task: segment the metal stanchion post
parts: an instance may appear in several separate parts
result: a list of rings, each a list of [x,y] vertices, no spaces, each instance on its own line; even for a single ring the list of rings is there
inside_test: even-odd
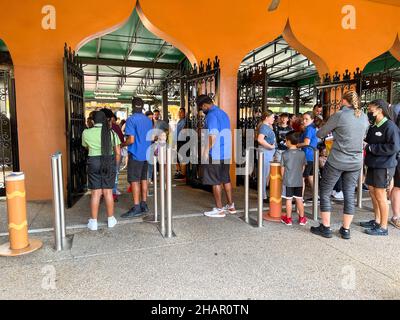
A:
[[[313,217],[314,221],[318,221],[318,206],[319,186],[319,151],[318,149],[314,149],[314,158],[313,179],[313,203],[312,207],[313,213]]]
[[[153,172],[154,176],[153,180],[154,198],[154,221],[155,223],[158,222],[158,192],[157,169],[157,158],[155,155],[153,158]]]
[[[64,191],[63,181],[62,160],[62,154],[60,153],[59,152],[57,160],[58,164],[57,166],[58,174],[58,180],[59,188],[58,186],[59,195],[58,200],[59,198],[59,208],[60,220],[61,234],[63,246],[63,250],[64,249],[66,236],[65,215],[64,198],[64,194],[63,189]]]
[[[160,231],[163,237],[165,237],[166,232],[165,225],[165,146],[161,146],[159,150],[159,154],[160,174],[160,203],[161,207],[160,224]]]
[[[54,219],[55,250],[58,251],[70,249],[72,245],[72,237],[67,237],[66,234],[65,216],[64,197],[63,175],[62,164],[62,154],[58,152],[52,156],[51,162],[52,170],[53,192]]]
[[[248,225],[249,223],[249,179],[250,171],[249,173],[250,159],[250,149],[246,149],[245,160],[245,211],[244,215],[245,221]]]
[[[264,158],[264,154],[260,149],[258,152],[258,204],[258,213],[257,224],[260,229],[263,225],[263,176]]]
[[[171,239],[172,235],[172,167],[172,149],[171,147],[167,147],[167,162],[166,160],[167,180],[166,190],[167,196],[167,232],[166,237]]]
[[[59,180],[59,173],[58,169],[59,163],[58,158],[58,154],[54,154],[51,159],[52,169],[53,192],[53,196],[54,218],[54,223],[55,251],[62,251],[62,236],[60,216],[60,201],[59,197],[60,195],[59,188],[60,184],[58,180]]]
[[[357,207],[361,209],[363,208],[363,173],[364,165],[362,164],[360,172],[360,176],[358,181],[357,194]]]

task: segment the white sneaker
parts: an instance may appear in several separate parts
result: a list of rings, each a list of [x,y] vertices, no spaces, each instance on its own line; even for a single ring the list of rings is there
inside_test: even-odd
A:
[[[115,217],[113,215],[112,217],[108,217],[108,228],[113,228],[117,223],[117,221]]]
[[[231,214],[236,214],[237,212],[236,208],[235,207],[234,203],[232,203],[232,205],[227,204],[223,209],[227,212]]]
[[[89,221],[87,225],[88,229],[92,231],[96,231],[98,230],[98,226],[97,219],[89,219]]]
[[[115,193],[115,195],[120,196],[122,193],[117,189]]]
[[[344,196],[342,191],[339,192],[333,191],[332,195],[333,197],[334,198],[338,200],[344,200]]]
[[[222,218],[226,217],[225,211],[222,207],[222,209],[217,208],[213,208],[213,210],[212,211],[204,212],[204,215],[208,217],[217,218]]]

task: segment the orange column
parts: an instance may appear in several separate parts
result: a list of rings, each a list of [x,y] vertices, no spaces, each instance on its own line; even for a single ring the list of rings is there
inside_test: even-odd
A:
[[[232,134],[232,162],[230,174],[231,176],[231,182],[233,187],[236,187],[236,166],[235,155],[236,149],[234,144],[235,140],[235,130],[237,127],[237,71],[227,69],[222,67],[221,72],[219,88],[219,102],[220,106],[228,115],[230,119]]]
[[[263,215],[263,219],[269,221],[276,222],[280,222],[281,217],[282,205],[282,185],[281,166],[279,162],[271,162],[270,179],[270,211]]]
[[[58,60],[51,64],[44,64],[40,66],[22,65],[17,60],[14,67],[16,88],[19,155],[20,166],[26,175],[28,200],[50,199],[52,192],[51,185],[50,157],[54,152],[59,151],[66,155],[66,132],[64,98],[64,90],[62,57],[63,53],[62,48],[54,49],[59,52]],[[67,172],[65,166],[63,172]]]
[[[42,245],[41,241],[35,240],[29,241],[28,236],[28,225],[26,207],[25,174],[21,173],[12,173],[6,177],[6,192],[7,200],[8,220],[9,238],[10,242],[0,246],[0,256],[16,256],[26,254],[34,251],[40,248]]]

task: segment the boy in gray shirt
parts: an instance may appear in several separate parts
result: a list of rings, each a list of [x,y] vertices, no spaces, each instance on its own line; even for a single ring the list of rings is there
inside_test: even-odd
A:
[[[299,142],[299,136],[296,132],[292,131],[286,135],[286,144],[288,148],[282,155],[281,164],[281,173],[283,177],[283,184],[286,188],[286,194],[281,197],[286,198],[286,215],[281,216],[281,222],[287,225],[292,225],[292,220],[291,216],[292,212],[292,199],[295,198],[296,203],[299,215],[299,224],[303,226],[307,224],[307,220],[304,214],[303,193],[303,175],[304,169],[307,163],[304,152],[296,147]]]

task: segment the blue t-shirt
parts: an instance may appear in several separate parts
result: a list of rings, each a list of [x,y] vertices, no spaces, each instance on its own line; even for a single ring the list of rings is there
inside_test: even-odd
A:
[[[180,119],[177,124],[176,133],[176,137],[179,138],[179,135],[180,133],[184,128],[186,124],[186,118],[182,119]]]
[[[218,106],[213,105],[206,115],[205,122],[205,129],[208,129],[208,135],[216,135],[216,141],[214,145],[210,150],[210,157],[215,160],[226,160],[231,159],[231,138],[232,140],[230,122],[228,115],[222,110]]]
[[[264,135],[264,139],[268,144],[275,145],[276,143],[276,136],[272,128],[265,124],[260,125],[259,134],[263,134]]]
[[[316,134],[317,130],[314,124],[311,124],[305,128],[305,131],[301,134],[300,139],[300,144],[301,142],[302,144],[307,137],[310,141],[309,147],[302,148],[305,153],[307,162],[313,162],[314,160],[314,153],[312,149],[310,147],[316,148],[318,144],[318,139]]]
[[[132,155],[134,160],[141,161],[147,161],[147,151],[151,144],[151,138],[149,133],[152,129],[153,125],[151,120],[142,113],[135,113],[127,119],[125,131],[125,136],[134,136],[134,143],[128,146],[128,152]]]

